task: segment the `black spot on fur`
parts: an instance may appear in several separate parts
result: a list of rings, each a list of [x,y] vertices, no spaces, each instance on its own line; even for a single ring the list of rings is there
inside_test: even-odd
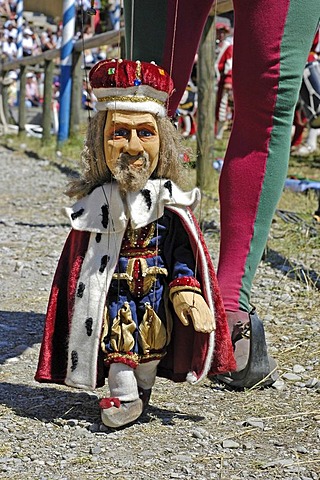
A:
[[[151,194],[150,190],[146,189],[142,189],[144,190],[141,190],[141,193],[144,198],[148,208],[149,211],[152,205]]]
[[[84,208],[81,208],[81,209],[77,211],[72,213],[71,216],[72,220],[74,220],[82,215],[84,211]]]
[[[85,284],[81,282],[80,282],[78,286],[77,295],[77,297],[82,298],[83,296],[83,295],[85,288]]]
[[[169,180],[164,183],[164,187],[168,189],[168,190],[171,198],[172,196],[172,182]]]
[[[71,371],[73,371],[77,368],[78,362],[78,355],[77,351],[73,350],[71,353],[71,363],[72,363],[71,367]]]
[[[102,235],[101,233],[97,233],[95,239],[97,243],[100,243]]]
[[[86,329],[88,337],[89,336],[91,336],[93,331],[92,327],[93,323],[93,319],[90,317],[86,319],[85,324]]]
[[[109,219],[109,206],[106,204],[104,204],[101,208],[102,214],[102,218],[101,222],[104,228],[106,228],[108,227]]]
[[[111,258],[107,255],[105,255],[101,258],[101,262],[99,270],[100,273],[103,273],[110,259]]]

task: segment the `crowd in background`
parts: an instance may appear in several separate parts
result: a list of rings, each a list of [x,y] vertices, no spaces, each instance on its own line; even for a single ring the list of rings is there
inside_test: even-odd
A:
[[[34,14],[30,12],[24,12],[23,19],[22,57],[38,55],[48,50],[59,49],[62,44],[62,22],[41,14]],[[76,5],[76,24],[74,40],[87,39],[94,35],[113,28],[112,19],[113,2],[109,2],[110,11],[104,12],[100,11],[100,1],[95,2],[96,16],[90,16],[86,13],[92,3],[88,0],[77,0]],[[18,36],[17,19],[17,0],[0,0],[0,42],[1,62],[8,62],[16,60],[19,56],[17,40]],[[43,100],[44,84],[44,75],[43,70],[40,66],[36,66],[26,74],[26,94],[25,103],[28,108],[40,106]],[[7,83],[10,83],[8,90],[9,107],[17,106],[19,101],[19,70],[11,70],[6,75]],[[106,58],[113,46],[104,46],[104,47],[85,50],[83,58],[83,69],[88,70],[96,61]],[[54,78],[53,99],[53,109],[58,107],[60,79],[59,64],[59,55],[56,60],[56,70]],[[94,109],[94,104],[89,91],[87,82],[84,73],[82,104],[84,109]]]

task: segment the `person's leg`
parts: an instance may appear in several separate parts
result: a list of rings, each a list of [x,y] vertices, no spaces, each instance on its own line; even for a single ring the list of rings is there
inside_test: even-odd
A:
[[[170,117],[174,115],[189,80],[203,29],[215,0],[190,0],[186,1],[172,0],[141,0],[134,2],[130,0],[124,0],[124,10],[126,41],[126,58],[149,62],[154,61],[168,72],[173,79],[175,89],[169,100],[168,110]]]
[[[303,69],[315,32],[319,16],[319,5],[318,0],[309,1],[306,9],[305,0],[234,0],[235,19],[233,74],[233,83],[235,110],[234,123],[225,158],[220,181],[221,219],[221,244],[218,271],[218,278],[226,310],[250,312],[250,294],[253,278],[265,247],[272,218],[281,194],[286,175],[290,148],[290,136],[294,111],[299,91]]]
[[[226,311],[237,364],[237,372],[219,378],[235,387],[250,387],[258,383],[265,385],[272,383],[277,376],[270,374],[277,368],[274,360],[268,357],[263,324],[250,305],[250,296],[253,279],[265,247],[271,223],[286,177],[290,148],[292,122],[301,82],[302,74],[315,31],[319,15],[318,0],[309,1],[307,9],[304,0],[234,0],[235,17],[233,79],[234,104],[235,110],[233,127],[222,169],[219,188],[221,207],[221,228],[220,251],[217,275]]]

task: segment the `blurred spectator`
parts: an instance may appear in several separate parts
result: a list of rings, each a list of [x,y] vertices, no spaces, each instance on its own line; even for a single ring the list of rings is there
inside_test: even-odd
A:
[[[44,92],[44,85],[45,75],[44,73],[40,71],[36,71],[34,74],[38,86],[38,90],[40,102],[41,103],[43,102]]]
[[[56,43],[56,48],[61,48],[62,44],[62,43],[63,25],[61,21],[58,26],[55,39]]]
[[[22,44],[23,52],[23,56],[31,56],[33,53],[34,48],[33,31],[28,27],[24,29],[23,34]]]
[[[31,55],[37,55],[41,53],[41,43],[40,38],[38,33],[28,28],[28,32],[30,30],[32,33],[31,37],[32,41],[32,51]],[[31,47],[31,42],[29,39],[29,43]]]
[[[43,52],[49,50],[57,48],[57,44],[56,39],[51,28],[48,28],[41,34],[40,39],[41,45],[41,49]]]
[[[293,124],[293,133],[291,141],[291,155],[298,156],[306,156],[318,150],[317,139],[320,133],[320,129],[316,128],[311,128],[309,124],[308,118],[304,109],[305,107],[304,102],[308,101],[308,108],[312,105],[314,101],[312,97],[314,94],[318,99],[320,93],[319,89],[320,81],[320,77],[318,77],[313,85],[309,78],[308,97],[303,99],[301,95],[296,106]],[[320,61],[320,26],[319,26],[315,35],[312,46],[307,59],[306,68],[305,72],[307,71],[309,65]],[[315,110],[319,104],[315,102]],[[306,136],[306,130],[308,130],[308,134]],[[319,72],[319,70],[315,70],[315,72]]]
[[[10,17],[13,18],[16,16],[17,0],[8,0],[9,7],[10,13]]]
[[[53,87],[53,91],[51,108],[52,112],[52,125],[53,133],[57,135],[59,128],[59,105],[60,89],[60,85],[59,81],[55,81]]]
[[[17,48],[16,44],[11,36],[10,36],[2,42],[2,52],[3,54],[6,58],[6,60],[10,61],[14,60],[17,56]]]
[[[217,43],[215,68],[217,83],[217,88],[215,116],[216,121],[215,130],[217,139],[222,139],[226,121],[233,117],[232,107],[233,103],[232,98],[232,67],[233,45],[233,39],[230,33],[230,27],[225,23],[219,23],[216,24],[216,39]]]
[[[92,93],[90,84],[88,83],[86,79],[83,80],[82,95],[82,108],[86,110],[94,110],[94,97]]]
[[[16,23],[15,20],[9,20],[5,22],[4,27],[4,34],[6,38],[9,38],[10,35],[16,42],[18,32],[16,27]]]
[[[40,105],[40,97],[38,84],[36,78],[34,74],[30,72],[31,73],[27,73],[26,78],[26,91],[25,102],[27,107],[35,107]]]
[[[6,0],[0,0],[0,15],[3,16],[10,18],[11,10],[10,12],[9,2]]]
[[[86,49],[84,52],[84,60],[85,64],[91,64],[95,63],[95,49]],[[87,25],[84,27],[83,34],[83,39],[85,40],[91,38],[93,35],[93,30],[91,26],[92,25]]]
[[[2,29],[0,24],[0,60],[2,60],[3,56],[3,42],[7,39],[5,39],[3,30]]]
[[[9,71],[6,76],[7,79],[10,79],[10,84],[9,82],[7,93],[8,103],[9,107],[15,106],[17,105],[18,97],[18,91],[17,84],[18,76],[16,72],[14,71]]]
[[[191,137],[196,134],[197,128],[195,119],[197,108],[197,87],[195,86],[190,77],[188,84],[182,97],[180,103],[178,107],[178,115],[179,113],[178,122],[179,128],[181,132],[183,137]]]

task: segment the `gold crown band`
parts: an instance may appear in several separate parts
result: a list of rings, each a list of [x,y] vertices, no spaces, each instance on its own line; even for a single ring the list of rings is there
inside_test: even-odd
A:
[[[128,101],[133,102],[145,102],[150,101],[155,102],[163,106],[164,102],[154,98],[145,96],[141,97],[142,96],[108,96],[104,97],[98,98],[98,102],[110,102],[115,101],[124,102]]]

